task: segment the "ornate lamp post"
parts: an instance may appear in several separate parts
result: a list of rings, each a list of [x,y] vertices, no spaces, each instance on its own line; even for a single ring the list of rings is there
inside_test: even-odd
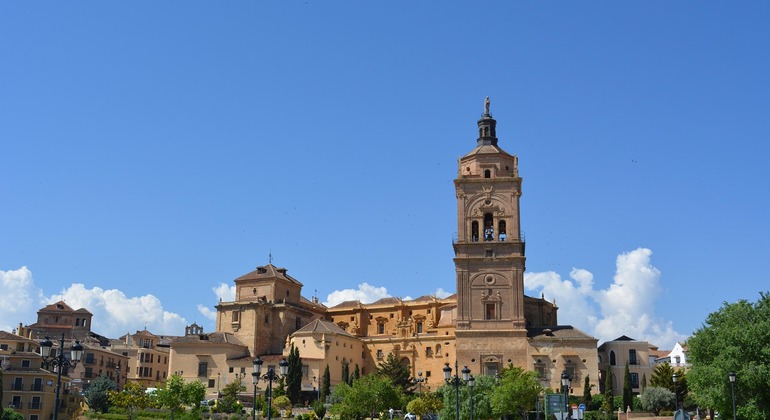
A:
[[[675,372],[672,376],[672,380],[674,384],[675,390],[675,411],[679,411],[678,398],[678,389],[677,384],[678,380],[678,376]]]
[[[444,378],[446,383],[450,385],[454,386],[456,395],[455,402],[455,409],[456,413],[455,420],[459,420],[459,387],[463,380],[467,382],[470,378],[470,370],[466,365],[462,371],[463,376],[461,380],[457,374],[458,368],[457,359],[455,362],[455,373],[452,377],[452,369],[449,365],[449,363],[445,363],[445,367],[443,369]]]
[[[473,420],[473,394],[474,378],[471,374],[467,382],[469,387],[470,395],[470,409],[469,414],[470,420]]]
[[[43,365],[47,368],[53,366],[57,368],[57,381],[55,391],[55,403],[52,420],[58,420],[58,411],[60,403],[61,376],[64,369],[74,368],[81,359],[83,352],[83,348],[77,340],[71,348],[69,361],[65,356],[64,349],[64,333],[62,333],[59,347],[52,357],[51,352],[53,344],[47,336],[40,344],[40,354],[43,359]]]
[[[252,420],[256,420],[256,405],[257,391],[257,387],[259,380],[259,375],[256,371],[256,358],[253,363],[254,363],[254,371],[251,373],[252,377],[253,390],[252,411]]]
[[[568,392],[570,388],[571,382],[571,378],[565,369],[561,375],[561,380],[562,388],[564,393],[565,405],[565,409],[567,413],[567,418],[570,418],[570,406],[568,398]]]
[[[272,382],[286,376],[288,369],[289,363],[284,359],[279,363],[280,375],[276,374],[273,368],[268,369],[267,373],[263,375],[261,374],[263,362],[258,356],[253,362],[254,371],[252,375],[253,380],[261,379],[268,382],[267,394],[268,392],[267,402],[268,406],[267,417],[268,420],[272,420]],[[256,394],[256,381],[255,383],[255,396]]]
[[[416,378],[413,380],[417,383],[418,387],[418,395],[421,399],[421,385],[425,380],[423,377],[423,373],[422,371],[418,371],[418,378]]]
[[[736,420],[736,410],[735,389],[736,374],[734,371],[730,371],[728,374],[729,379],[731,386],[732,401],[733,415],[733,420]]]

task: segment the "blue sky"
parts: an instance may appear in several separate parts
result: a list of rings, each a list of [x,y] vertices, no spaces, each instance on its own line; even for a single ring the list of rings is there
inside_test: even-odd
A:
[[[60,298],[93,311],[95,330],[113,336],[146,327],[161,334],[182,334],[184,325],[196,321],[212,331],[211,311],[218,298],[231,298],[232,279],[272,260],[306,285],[304,294],[332,303],[340,299],[454,293],[452,237],[457,228],[453,182],[457,158],[472,149],[484,97],[490,95],[501,147],[520,158],[522,223],[527,242],[527,293],[557,300],[561,322],[576,325],[603,340],[626,334],[667,347],[692,332],[725,301],[754,300],[769,287],[766,263],[770,250],[770,184],[766,174],[770,145],[770,5],[766,2],[508,2],[367,2],[310,0],[249,2],[4,2],[0,4],[0,239],[0,329],[34,321],[38,307]]]

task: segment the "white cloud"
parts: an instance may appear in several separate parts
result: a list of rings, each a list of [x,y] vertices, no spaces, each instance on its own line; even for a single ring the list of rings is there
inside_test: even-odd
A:
[[[559,318],[562,324],[571,324],[597,337],[601,342],[614,339],[624,334],[639,340],[645,340],[662,348],[671,348],[676,341],[684,340],[685,336],[675,331],[672,323],[656,317],[654,308],[655,300],[661,290],[660,283],[660,271],[651,264],[652,251],[643,247],[617,256],[616,271],[612,284],[606,289],[594,290],[593,274],[586,270],[574,268],[570,273],[570,279],[563,279],[555,272],[525,273],[525,289],[544,294],[547,299],[555,299],[559,309]]]
[[[225,283],[221,283],[212,289],[215,294],[219,300],[227,302],[235,300],[236,293],[236,289],[235,285],[230,286]]]
[[[323,304],[329,307],[335,306],[343,302],[353,300],[358,300],[364,303],[371,303],[385,297],[390,297],[385,287],[376,287],[364,282],[358,285],[358,289],[345,289],[335,291],[328,295],[325,303]]]
[[[225,283],[220,283],[216,286],[211,288],[217,298],[217,301],[221,301],[230,302],[235,300],[236,292],[235,284],[231,286]],[[202,314],[205,318],[212,321],[216,321],[217,314],[216,310],[202,304],[198,304],[197,307],[198,312]]]
[[[10,332],[17,327],[19,322],[24,323],[31,319],[36,319],[36,311],[43,305],[45,301],[42,290],[35,286],[31,271],[25,266],[18,269],[6,271],[0,270],[0,287],[2,291],[2,298],[0,298],[0,311],[3,315],[0,325],[0,330]]]
[[[201,304],[198,304],[197,307],[198,312],[202,314],[206,319],[208,319],[212,321],[216,321],[217,313],[217,311],[205,306]]]
[[[446,291],[442,288],[438,288],[434,293],[434,297],[435,296],[442,299],[447,297],[451,295],[452,293]]]
[[[115,289],[105,290],[99,287],[87,288],[82,283],[74,283],[59,294],[50,297],[47,303],[52,303],[62,300],[74,309],[84,308],[93,314],[92,331],[108,337],[117,337],[126,333],[145,328],[156,334],[163,335],[179,335],[183,333],[186,322],[184,318],[177,314],[164,310],[159,299],[151,294],[135,297],[127,297],[122,291]]]

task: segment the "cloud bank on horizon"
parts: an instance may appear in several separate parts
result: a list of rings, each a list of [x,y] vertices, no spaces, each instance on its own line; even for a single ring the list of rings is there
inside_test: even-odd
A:
[[[555,301],[559,308],[560,324],[570,324],[596,337],[600,343],[625,335],[666,348],[672,348],[675,342],[684,340],[686,336],[674,330],[672,321],[663,320],[655,315],[655,301],[661,290],[660,271],[651,264],[652,251],[644,247],[617,256],[614,280],[606,289],[595,289],[593,274],[583,269],[573,268],[567,280],[554,272],[525,273],[524,286],[527,291]],[[46,297],[41,289],[35,286],[31,271],[25,266],[16,270],[0,271],[0,285],[6,293],[0,301],[0,309],[8,317],[0,322],[0,330],[11,331],[15,326],[7,323],[16,321],[28,324],[35,322],[37,310],[48,304],[63,300],[74,309],[85,308],[93,314],[93,331],[109,337],[114,337],[145,328],[159,335],[179,335],[188,322],[179,314],[165,310],[159,299],[152,294],[130,297],[118,289],[87,288],[83,283],[74,283],[57,294]],[[371,303],[390,295],[385,287],[379,287],[363,282],[356,288],[337,290],[328,295],[324,305],[331,307],[348,300],[358,300],[364,303]],[[235,285],[220,283],[210,289],[220,302],[235,300]],[[197,309],[207,320],[215,321],[217,312],[212,308],[198,303]],[[433,293],[442,299],[452,294],[440,288]]]

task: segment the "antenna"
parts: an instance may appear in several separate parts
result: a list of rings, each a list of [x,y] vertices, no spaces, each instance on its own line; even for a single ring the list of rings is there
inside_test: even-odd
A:
[[[272,254],[270,251],[269,256],[269,264],[272,264]]]

